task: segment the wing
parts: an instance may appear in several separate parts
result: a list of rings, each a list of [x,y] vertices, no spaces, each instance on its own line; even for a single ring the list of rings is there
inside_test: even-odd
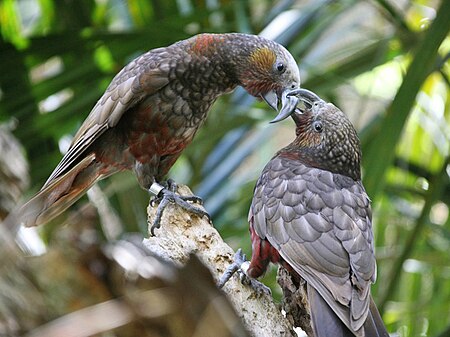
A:
[[[371,217],[370,202],[361,183],[344,176],[322,170],[304,166],[299,162],[276,156],[266,167],[256,186],[250,213],[253,218],[253,225],[256,232],[260,237],[265,238],[279,251],[281,256],[310,284],[316,289],[346,325],[354,331],[359,330],[368,314],[370,284],[375,280],[376,265],[373,249],[373,236],[371,228]]]
[[[48,179],[43,188],[45,188],[52,181],[63,174],[78,161],[80,156],[107,130],[117,125],[117,124],[125,112],[140,102],[146,97],[154,94],[169,83],[169,67],[170,54],[163,48],[159,48],[148,52],[133,60],[118,73],[112,81],[101,98],[98,101],[76,134],[68,151]]]

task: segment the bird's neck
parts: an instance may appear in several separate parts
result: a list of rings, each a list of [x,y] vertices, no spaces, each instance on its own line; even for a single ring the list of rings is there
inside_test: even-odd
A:
[[[185,67],[183,73],[173,74],[181,81],[188,79],[190,84],[189,86],[192,90],[211,95],[220,95],[234,89],[239,83],[236,77],[232,60],[233,56],[231,50],[235,49],[236,40],[229,37],[235,34],[210,34],[206,33],[197,35],[187,40],[182,41],[183,47],[184,53],[178,54],[179,62]]]
[[[297,161],[306,166],[325,170],[331,172],[351,177],[353,180],[357,181],[361,180],[360,164],[358,158],[349,158],[344,154],[334,153],[331,158],[321,154],[321,153],[317,148],[304,146],[300,147],[295,144],[291,144],[278,152],[276,156],[286,158],[290,160]]]

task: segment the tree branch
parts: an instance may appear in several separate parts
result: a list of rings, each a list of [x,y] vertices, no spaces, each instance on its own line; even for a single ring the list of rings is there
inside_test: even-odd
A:
[[[225,270],[233,261],[234,251],[223,240],[215,228],[210,224],[206,218],[200,218],[193,216],[174,205],[169,205],[164,212],[161,227],[155,231],[156,236],[144,240],[144,245],[154,253],[163,258],[182,265],[187,262],[190,253],[195,253],[209,269],[217,282]],[[232,277],[228,283],[223,288],[229,299],[251,335],[261,337],[282,336],[286,337],[297,336],[288,320],[283,316],[270,295],[258,294],[250,287],[242,284],[238,277]],[[148,207],[148,220],[151,225],[156,213],[156,207]],[[178,192],[185,196],[193,193],[185,186],[180,186]]]

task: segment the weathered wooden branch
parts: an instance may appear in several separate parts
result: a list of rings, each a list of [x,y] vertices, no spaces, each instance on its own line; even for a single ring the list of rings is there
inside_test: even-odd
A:
[[[144,245],[154,253],[163,258],[182,264],[186,263],[190,253],[195,253],[213,274],[214,278],[218,280],[225,270],[233,261],[234,251],[225,243],[216,229],[210,224],[206,218],[201,219],[186,212],[177,206],[169,204],[164,213],[161,228],[155,231],[156,236],[144,240]],[[250,287],[242,284],[236,275],[223,287],[225,292],[250,333],[254,336],[262,337],[285,336],[297,336],[288,320],[282,314],[279,307],[273,302],[273,298],[267,294],[258,294]],[[151,225],[156,213],[156,207],[148,207],[148,220]],[[183,195],[188,195],[192,192],[185,186],[179,186],[179,192]]]
[[[311,321],[309,309],[309,303],[307,297],[306,282],[302,279],[300,280],[300,284],[297,284],[289,273],[284,267],[280,266],[277,275],[277,281],[281,288],[283,293],[282,303],[282,307],[286,314],[286,317],[292,326],[299,327],[310,337],[314,337],[313,331],[311,325]]]

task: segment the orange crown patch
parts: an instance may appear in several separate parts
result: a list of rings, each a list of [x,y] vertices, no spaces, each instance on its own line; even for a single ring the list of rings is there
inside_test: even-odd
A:
[[[267,47],[262,47],[264,48],[259,48],[254,51],[250,56],[251,61],[258,66],[259,69],[267,69],[267,70],[271,69],[276,60],[276,56],[275,52]]]

